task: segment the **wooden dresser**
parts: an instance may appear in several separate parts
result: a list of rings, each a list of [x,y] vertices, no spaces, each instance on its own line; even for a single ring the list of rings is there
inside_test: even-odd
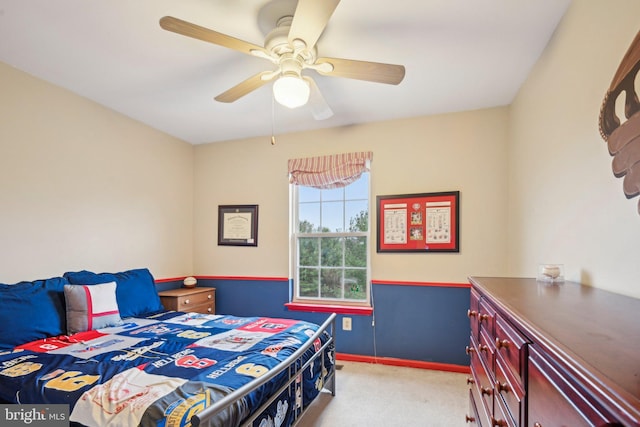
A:
[[[481,277],[471,277],[471,299],[468,314],[471,326],[470,341],[467,352],[470,356],[470,405],[466,422],[474,426],[537,427],[626,426],[640,426],[640,300],[569,282],[554,285],[540,283],[532,279]]]
[[[207,287],[196,287],[192,288],[178,288],[159,292],[160,299],[164,307],[168,310],[209,314],[215,314],[215,288]]]

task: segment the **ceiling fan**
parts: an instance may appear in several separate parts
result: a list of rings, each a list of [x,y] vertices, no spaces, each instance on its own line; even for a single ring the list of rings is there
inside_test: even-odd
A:
[[[160,19],[160,25],[163,29],[179,34],[208,42],[271,61],[277,68],[258,73],[215,97],[217,101],[231,103],[275,79],[273,87],[274,97],[279,103],[290,108],[296,108],[309,102],[314,116],[317,120],[325,119],[333,115],[312,78],[303,74],[303,70],[313,70],[324,76],[341,77],[397,85],[403,80],[405,73],[405,66],[399,65],[318,56],[316,44],[340,0],[274,0],[261,9],[259,18],[264,29],[268,28],[263,47],[171,16],[166,16]]]

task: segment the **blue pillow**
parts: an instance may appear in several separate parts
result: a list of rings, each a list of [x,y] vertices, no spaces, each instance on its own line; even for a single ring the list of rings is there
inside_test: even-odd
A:
[[[67,278],[70,284],[91,285],[113,282],[117,282],[116,297],[121,318],[132,317],[141,317],[164,310],[156,289],[154,279],[149,270],[145,268],[143,269],[137,269],[116,273],[95,273],[85,270],[77,272],[65,272],[63,277]]]
[[[0,348],[6,349],[35,340],[66,334],[66,317],[64,293],[64,285],[69,283],[66,279],[61,277],[29,282],[25,281],[14,284],[0,284]]]

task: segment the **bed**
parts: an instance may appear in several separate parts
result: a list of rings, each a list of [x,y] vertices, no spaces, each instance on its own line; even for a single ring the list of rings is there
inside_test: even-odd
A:
[[[70,272],[58,278],[0,286],[0,401],[11,404],[67,404],[70,423],[75,426],[221,426],[289,427],[295,425],[308,406],[324,388],[335,395],[334,343],[335,315],[329,316],[322,326],[299,320],[262,317],[245,317],[166,311],[159,301],[153,280],[147,269],[115,273]]]

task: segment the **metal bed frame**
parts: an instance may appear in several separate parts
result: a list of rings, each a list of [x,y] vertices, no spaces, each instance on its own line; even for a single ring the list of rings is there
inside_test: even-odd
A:
[[[275,368],[270,370],[264,375],[239,388],[195,415],[191,419],[192,426],[197,427],[212,417],[246,396],[268,382],[281,373],[288,371],[288,379],[256,412],[242,423],[241,427],[251,426],[255,419],[260,416],[263,411],[279,397],[281,393],[293,384],[301,373],[319,358],[322,367],[325,367],[325,349],[335,343],[335,324],[336,314],[332,313],[309,340],[300,348]],[[330,331],[329,338],[315,354],[305,362],[302,358],[304,354],[325,331]],[[335,362],[325,375],[323,368],[321,372],[324,386],[335,396]],[[303,399],[301,399],[301,406],[299,411],[292,407],[294,417],[291,426],[295,426],[306,411]]]

